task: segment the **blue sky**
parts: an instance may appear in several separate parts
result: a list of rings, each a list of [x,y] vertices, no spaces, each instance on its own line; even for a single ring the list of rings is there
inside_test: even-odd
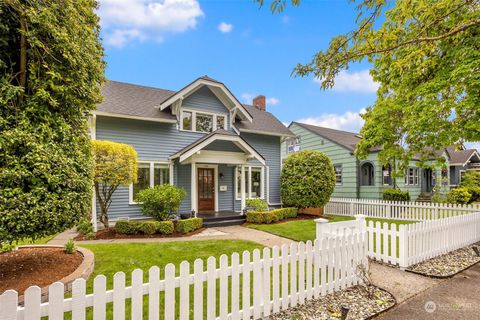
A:
[[[242,102],[250,102],[253,95],[262,94],[267,95],[267,108],[285,123],[296,120],[347,130],[358,130],[362,124],[357,112],[375,102],[375,86],[368,73],[369,64],[355,65],[340,75],[334,89],[322,92],[314,78],[296,78],[290,75],[296,63],[308,61],[317,50],[325,49],[333,36],[346,32],[354,27],[355,12],[354,5],[342,0],[302,1],[301,7],[289,7],[283,14],[272,14],[267,7],[260,8],[254,1],[244,0],[217,1],[207,0],[101,0],[99,14],[101,18],[103,44],[106,51],[107,75],[109,79],[175,90],[180,88],[201,75],[207,75],[225,83]]]

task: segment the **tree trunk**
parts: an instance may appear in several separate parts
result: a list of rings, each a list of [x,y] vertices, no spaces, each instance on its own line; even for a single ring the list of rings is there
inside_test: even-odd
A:
[[[109,227],[108,214],[108,207],[106,203],[104,198],[102,198],[99,188],[99,183],[95,182],[95,190],[98,202],[99,202],[100,206],[100,222],[105,226],[103,227],[107,228]]]

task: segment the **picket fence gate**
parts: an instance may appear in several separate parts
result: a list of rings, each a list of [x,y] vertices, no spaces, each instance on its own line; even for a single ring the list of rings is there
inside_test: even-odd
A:
[[[41,289],[35,285],[25,290],[23,306],[19,306],[17,291],[8,290],[0,296],[0,320],[38,320],[45,316],[52,320],[64,319],[64,312],[71,312],[71,320],[86,320],[87,308],[93,307],[93,320],[106,320],[107,304],[113,302],[113,320],[125,320],[126,300],[131,299],[131,319],[143,319],[143,298],[148,295],[148,319],[222,319],[259,319],[317,297],[358,284],[361,280],[357,273],[358,265],[367,263],[366,253],[367,247],[365,233],[327,239],[311,241],[295,243],[290,246],[263,248],[263,257],[257,248],[252,254],[247,251],[243,252],[241,262],[239,253],[233,253],[230,258],[230,263],[227,255],[222,255],[219,259],[219,268],[214,257],[208,258],[204,270],[204,261],[200,259],[195,260],[192,274],[189,262],[184,261],[180,264],[178,277],[174,264],[165,265],[164,278],[160,281],[160,269],[156,266],[149,268],[147,283],[143,283],[143,272],[139,268],[133,271],[131,277],[131,287],[126,287],[126,274],[118,271],[113,277],[113,289],[107,290],[107,278],[103,275],[96,276],[93,283],[93,293],[86,294],[86,282],[83,278],[73,281],[71,298],[64,298],[64,285],[58,282],[50,285],[48,301],[41,304]],[[204,298],[206,302],[206,310],[204,310]],[[165,296],[161,300],[160,292]],[[163,310],[159,305],[163,301]],[[193,292],[193,299],[189,296]],[[219,288],[217,297],[217,284]]]
[[[474,204],[467,205],[453,204],[435,203],[413,202],[391,201],[367,199],[335,198],[331,198],[324,208],[324,214],[351,216],[361,214],[371,218],[377,218],[401,220],[420,221],[440,219],[457,216],[474,212],[480,212],[480,204]]]
[[[356,220],[325,224],[321,219],[317,219],[317,239],[326,238],[366,231],[368,247],[367,252],[368,257],[387,263],[400,266],[401,270],[413,265],[472,244],[480,241],[480,212],[446,218],[399,225],[392,223],[373,221],[365,222],[365,215],[357,215]]]

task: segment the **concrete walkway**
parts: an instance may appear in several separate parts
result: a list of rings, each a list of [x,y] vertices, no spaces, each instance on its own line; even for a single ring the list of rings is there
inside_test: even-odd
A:
[[[452,278],[442,281],[436,285],[422,292],[397,306],[383,315],[378,319],[433,319],[439,320],[446,319],[480,319],[480,263],[476,265]]]
[[[146,243],[163,242],[186,241],[220,240],[247,240],[256,242],[268,247],[277,246],[294,243],[294,241],[265,232],[240,226],[230,226],[226,227],[207,228],[200,233],[190,236],[170,238],[151,238],[129,239],[87,240],[89,241],[75,241],[79,244],[95,244],[118,243]],[[62,245],[78,234],[72,230],[63,232],[47,243],[50,244],[58,244]]]
[[[440,283],[442,280],[430,278],[404,271],[399,269],[374,262],[370,262],[371,277],[373,284],[386,290],[393,294],[397,301],[398,304]]]

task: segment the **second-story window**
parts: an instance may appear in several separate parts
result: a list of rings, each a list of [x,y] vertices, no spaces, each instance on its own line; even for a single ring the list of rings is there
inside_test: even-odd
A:
[[[287,152],[288,154],[296,152],[300,150],[300,137],[296,137],[298,138],[291,138],[287,140]]]
[[[227,119],[226,115],[221,114],[217,114],[190,110],[183,110],[181,114],[180,130],[189,131],[201,132],[205,133],[209,133],[218,129],[222,129],[227,130]]]
[[[337,164],[335,165],[334,165],[336,180],[336,185],[342,185],[342,166],[341,164]]]

